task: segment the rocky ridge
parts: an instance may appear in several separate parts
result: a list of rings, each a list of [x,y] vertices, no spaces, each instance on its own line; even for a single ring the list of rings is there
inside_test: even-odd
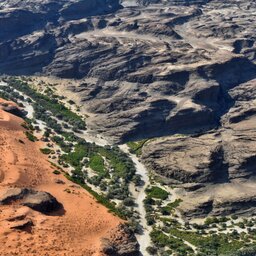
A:
[[[46,2],[39,4],[6,3],[2,5],[2,22],[6,22],[7,35],[3,34],[0,44],[1,54],[0,72],[13,75],[35,74],[54,75],[63,78],[77,78],[81,81],[65,88],[79,95],[80,103],[86,105],[86,111],[94,113],[94,118],[88,119],[88,126],[117,141],[125,141],[142,138],[142,132],[146,138],[171,134],[178,132],[191,132],[191,130],[210,129],[219,125],[221,117],[232,103],[228,94],[229,89],[239,84],[254,79],[256,70],[255,65],[254,26],[244,15],[250,11],[253,18],[254,2],[243,3],[235,1],[231,3],[212,1],[203,5],[176,6],[173,1],[163,4],[152,4],[148,6],[122,8],[113,0],[106,16],[93,5],[83,5],[83,8],[91,8],[83,12],[83,17],[67,17],[66,13],[72,13],[73,3],[68,4],[64,1],[58,4],[58,17],[52,17],[53,3]],[[16,11],[31,12],[38,17],[43,16],[45,20],[28,25],[21,23],[28,31],[14,27],[12,14],[25,23],[25,18],[16,15]],[[101,11],[106,9],[103,1]],[[26,14],[21,14],[28,17],[27,22],[32,18]]]
[[[218,215],[238,213],[241,214],[254,214],[256,209],[256,196],[254,188],[255,182],[256,150],[255,146],[256,136],[254,125],[256,121],[255,110],[255,94],[253,91],[256,85],[256,80],[242,84],[230,90],[230,95],[234,102],[234,104],[226,114],[221,117],[221,127],[204,134],[197,134],[193,136],[179,135],[153,141],[147,144],[143,151],[143,159],[150,169],[156,171],[159,175],[167,177],[170,183],[181,185],[182,188],[179,192],[185,201],[181,204],[181,209],[186,216],[206,216],[209,214]],[[190,200],[195,197],[199,200]]]

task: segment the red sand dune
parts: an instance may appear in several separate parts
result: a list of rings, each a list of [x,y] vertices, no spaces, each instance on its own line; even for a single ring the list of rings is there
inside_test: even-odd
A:
[[[5,256],[12,255],[26,256],[33,255],[47,255],[51,256],[58,255],[75,256],[100,255],[101,239],[108,236],[121,222],[121,220],[109,213],[107,209],[95,201],[86,191],[70,182],[60,175],[57,176],[52,173],[54,169],[47,160],[46,156],[39,151],[40,144],[32,142],[27,139],[21,124],[23,120],[0,109],[0,192],[6,187],[27,187],[42,191],[50,192],[57,200],[63,204],[65,212],[59,213],[59,216],[48,216],[19,205],[0,206],[0,254]],[[15,224],[7,219],[16,218],[16,222],[31,219],[34,225],[31,231],[20,231],[10,228]],[[57,178],[63,180],[66,184],[58,184],[55,182]],[[72,193],[67,193],[64,189],[70,189]]]

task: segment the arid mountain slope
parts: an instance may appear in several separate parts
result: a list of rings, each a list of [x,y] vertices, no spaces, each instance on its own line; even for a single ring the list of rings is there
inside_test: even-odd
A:
[[[43,146],[41,142],[30,142],[24,134],[25,130],[21,125],[24,121],[20,118],[1,110],[0,111],[0,209],[1,213],[0,220],[0,255],[59,255],[106,255],[103,251],[103,246],[114,244],[118,235],[123,238],[119,242],[119,247],[125,246],[127,254],[127,247],[126,232],[122,225],[122,221],[110,213],[101,205],[94,200],[86,191],[70,182],[61,175],[53,175],[54,168],[40,151],[39,147]],[[11,104],[1,100],[1,108],[5,109]]]
[[[74,100],[81,108],[81,112],[88,115],[87,126],[115,143],[166,136],[163,140],[153,140],[145,145],[143,152],[143,158],[149,168],[165,177],[172,179],[172,183],[182,183],[196,191],[191,194],[180,190],[182,197],[203,198],[197,201],[205,206],[201,213],[196,212],[198,204],[190,206],[184,202],[182,207],[187,216],[239,212],[245,212],[250,208],[249,214],[254,213],[255,201],[254,182],[256,165],[255,160],[255,134],[253,124],[255,120],[255,100],[256,56],[255,33],[256,3],[252,0],[246,1],[238,0],[186,1],[137,1],[140,5],[122,8],[117,1],[103,1],[95,8],[94,1],[59,1],[38,1],[24,5],[24,1],[5,1],[0,4],[0,21],[4,28],[0,33],[0,73],[12,75],[41,75],[41,79],[56,83],[58,92]],[[231,191],[229,187],[235,187],[234,191],[222,199],[223,190]],[[228,199],[232,204],[225,205]],[[79,4],[84,5],[80,10]]]
[[[179,192],[184,200],[181,208],[185,215],[189,216],[202,215],[207,216],[209,213],[217,215],[239,213],[255,213],[256,209],[255,179],[256,161],[256,135],[255,126],[256,122],[255,107],[255,96],[256,80],[251,81],[240,85],[230,91],[230,95],[235,103],[225,115],[221,119],[221,128],[210,132],[206,134],[199,134],[192,136],[178,135],[149,142],[145,147],[143,153],[143,160],[147,163],[149,168],[166,177],[165,182],[173,183],[185,189]]]
[[[4,28],[0,36],[0,73],[27,75],[37,74],[54,75],[62,78],[81,79],[74,86],[66,87],[73,93],[77,92],[87,111],[94,113],[94,118],[88,119],[88,125],[117,141],[122,141],[166,135],[181,132],[189,133],[193,130],[214,128],[219,125],[221,116],[227,111],[232,103],[228,94],[231,88],[256,77],[255,56],[255,24],[251,21],[255,15],[255,3],[251,1],[205,1],[203,5],[195,2],[186,7],[185,2],[169,1],[164,4],[155,4],[126,8],[121,8],[117,1],[101,1],[101,5],[90,1],[82,2],[73,1],[73,3],[48,1],[28,3],[5,1],[1,4],[0,18]]]

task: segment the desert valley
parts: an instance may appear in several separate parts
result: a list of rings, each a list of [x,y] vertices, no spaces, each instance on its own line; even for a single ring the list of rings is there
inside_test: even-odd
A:
[[[3,0],[0,4],[0,242],[0,256],[24,255],[55,256],[150,256],[256,256],[256,34],[256,4],[254,0],[43,0]]]

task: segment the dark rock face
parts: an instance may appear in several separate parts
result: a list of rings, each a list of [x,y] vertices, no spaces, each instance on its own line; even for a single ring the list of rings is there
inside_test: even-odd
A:
[[[10,105],[6,103],[2,103],[4,104],[0,104],[0,109],[4,109],[3,110],[19,117],[23,117],[27,114],[25,112],[16,106]]]
[[[125,6],[146,6],[154,4],[162,4],[183,5],[188,5],[201,4],[205,4],[209,2],[211,0],[121,0],[121,3]]]
[[[93,0],[77,1],[79,0],[69,1],[57,1],[53,0],[37,1],[9,1],[7,0],[0,3],[0,23],[2,28],[0,32],[0,60],[6,59],[5,64],[1,66],[0,73],[17,74],[17,75],[28,74],[33,74],[37,72],[42,72],[42,68],[50,64],[54,57],[55,51],[65,43],[67,43],[67,38],[63,38],[62,31],[58,31],[58,27],[63,23],[67,23],[71,20],[74,20],[101,14],[106,14],[118,10],[120,7],[118,0],[103,0],[97,1]],[[52,28],[56,28],[54,33]]]
[[[121,7],[119,1],[113,0],[104,0],[100,1],[96,0],[95,1],[89,0],[81,0],[83,1],[73,0],[68,1],[66,0],[41,0],[43,1],[35,0],[36,1],[28,0],[5,0],[1,2],[0,7],[2,9],[12,8],[16,9],[16,8],[29,10],[35,13],[37,11],[38,13],[43,12],[51,15],[44,17],[47,19],[53,19],[54,17],[58,17],[65,14],[68,15],[68,14],[75,15],[73,14],[81,15],[82,12],[84,16],[103,14],[114,11]]]
[[[249,195],[245,195],[247,196],[243,196],[236,198],[229,197],[231,198],[227,198],[221,202],[217,202],[211,199],[199,202],[191,208],[189,207],[182,206],[181,209],[185,217],[189,218],[200,217],[207,217],[208,215],[219,216],[226,216],[234,214],[248,216],[253,216],[256,212],[256,199],[255,195],[251,196]]]
[[[117,256],[139,256],[140,254],[139,249],[139,245],[133,233],[126,224],[122,224],[118,226],[117,230],[114,231],[109,239],[104,239],[102,243],[103,248],[102,252],[106,255]]]
[[[166,177],[173,183],[177,184],[187,192],[181,192],[181,197],[184,197],[184,203],[180,206],[183,213],[186,217],[227,214],[231,214],[235,213],[252,215],[256,210],[255,198],[256,199],[255,187],[256,167],[256,150],[255,146],[256,140],[255,124],[256,120],[255,109],[254,103],[256,98],[255,93],[251,91],[256,88],[256,81],[255,79],[230,89],[229,94],[234,104],[227,113],[222,116],[220,127],[210,133],[192,136],[172,136],[147,143],[143,151],[143,161],[152,169],[162,176]]]
[[[30,11],[26,10],[21,10],[17,9],[12,12],[0,12],[0,23],[2,28],[0,33],[0,37],[1,41],[6,41],[10,39],[14,39],[16,37],[24,35],[27,33],[29,33],[34,30],[41,27],[42,29],[45,24],[45,22],[43,19],[43,15],[38,13],[34,13]],[[31,22],[32,19],[35,22]],[[19,28],[16,28],[18,24]]]
[[[24,221],[19,221],[19,222],[12,225],[11,228],[12,229],[14,229],[24,231],[30,233],[31,233],[32,229],[32,228],[34,225],[32,221],[30,220],[22,220]]]
[[[60,13],[62,17],[66,19],[83,18],[86,16],[98,15],[103,14],[110,13],[120,8],[121,8],[118,1],[114,0],[95,0],[93,1],[84,0],[80,1],[76,1],[66,6],[62,9]]]
[[[31,189],[21,188],[9,188],[5,190],[7,191],[3,191],[1,196],[0,197],[0,204],[4,205],[12,203],[18,201],[19,204],[26,206],[36,211],[38,211],[45,214],[48,214],[54,211],[58,210],[62,208],[62,205],[50,194],[46,192],[36,191]]]
[[[46,192],[44,192],[30,191],[29,195],[25,198],[22,204],[36,211],[38,211],[46,214],[60,209],[61,208],[61,204],[50,194]]]
[[[15,201],[23,199],[29,192],[29,190],[28,189],[14,188],[8,188],[10,189],[6,189],[1,196],[0,200],[0,204],[3,205],[9,204],[13,201]]]

